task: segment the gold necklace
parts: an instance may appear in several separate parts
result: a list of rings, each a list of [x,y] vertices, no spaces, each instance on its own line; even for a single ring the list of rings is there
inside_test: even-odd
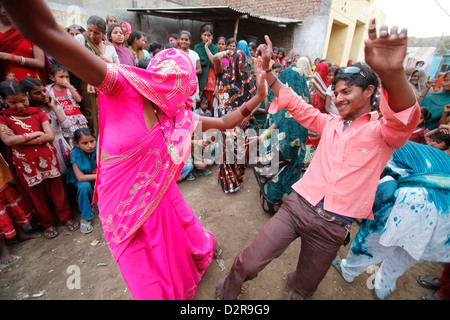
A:
[[[176,163],[179,159],[178,150],[177,152],[176,146],[172,143],[167,143],[167,141],[164,132],[163,127],[161,123],[158,115],[157,112],[152,103],[152,107],[156,116],[165,142],[167,149],[168,152],[172,160],[172,161]],[[175,118],[173,118],[174,128],[175,131]]]

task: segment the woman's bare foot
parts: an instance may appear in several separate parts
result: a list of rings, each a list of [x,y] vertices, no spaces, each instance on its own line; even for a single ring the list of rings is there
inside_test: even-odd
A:
[[[19,227],[17,229],[16,227],[16,232],[20,239],[24,241],[27,240],[38,238],[41,236],[41,233],[37,232],[32,233],[28,233],[23,230],[23,228]]]
[[[221,255],[222,252],[222,249],[220,245],[217,240],[218,239],[215,239],[214,256],[212,257],[217,258]]]
[[[0,269],[6,268],[7,267],[11,264],[16,262],[16,261],[20,259],[20,257],[18,256],[11,255],[4,238],[0,238]]]

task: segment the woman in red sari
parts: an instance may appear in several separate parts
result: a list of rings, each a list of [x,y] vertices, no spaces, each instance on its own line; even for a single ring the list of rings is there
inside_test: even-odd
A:
[[[192,299],[197,289],[197,285],[210,263],[217,248],[212,232],[204,229],[199,220],[184,200],[176,184],[176,180],[190,152],[192,133],[201,120],[203,130],[215,128],[222,131],[235,126],[265,99],[267,92],[267,86],[259,58],[256,64],[258,92],[245,106],[223,118],[201,117],[191,112],[192,103],[191,96],[198,86],[195,71],[190,58],[182,50],[172,49],[164,50],[155,56],[146,70],[129,66],[107,63],[76,43],[67,33],[61,30],[44,1],[26,0],[21,2],[3,2],[14,22],[25,36],[39,45],[54,58],[66,66],[81,79],[97,87],[99,91],[99,129],[98,150],[100,159],[96,184],[96,194],[100,217],[111,252],[134,299]]]
[[[326,91],[330,84],[328,80],[329,69],[329,65],[325,62],[320,62],[315,69],[314,74],[309,84],[310,91],[311,97],[311,105],[318,109],[323,113],[326,113],[325,107]],[[306,142],[306,153],[305,157],[303,161],[303,170],[306,170],[311,162],[318,145],[320,141],[320,136],[312,132],[309,132]]]
[[[46,83],[48,83],[48,79],[42,70],[45,68],[45,63],[46,59],[43,50],[24,38],[22,36],[11,23],[6,12],[0,5],[0,63],[0,81],[10,80],[18,82],[26,77],[32,77],[37,78]]]

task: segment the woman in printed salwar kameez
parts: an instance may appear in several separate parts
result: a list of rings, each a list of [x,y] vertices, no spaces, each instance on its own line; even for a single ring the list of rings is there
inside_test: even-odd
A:
[[[349,253],[345,259],[336,258],[333,264],[347,282],[351,282],[371,266],[380,264],[380,268],[374,279],[375,294],[380,299],[385,299],[391,293],[396,290],[396,281],[405,272],[415,264],[425,261],[445,263],[450,263],[449,237],[450,227],[449,213],[450,205],[450,157],[438,149],[425,145],[409,141],[401,148],[394,152],[383,173],[378,186],[373,211],[375,220],[365,220],[362,224],[352,243]]]
[[[197,285],[219,247],[215,245],[214,235],[203,227],[191,208],[187,205],[176,184],[176,180],[190,152],[191,136],[198,123],[202,121],[202,130],[215,128],[222,131],[235,126],[265,99],[267,92],[267,86],[260,58],[255,64],[259,89],[256,95],[241,109],[223,118],[201,117],[191,112],[192,102],[189,97],[195,92],[197,85],[195,70],[188,56],[179,49],[164,50],[155,56],[146,70],[124,65],[108,64],[81,46],[77,45],[71,37],[59,27],[44,1],[27,0],[23,3],[5,2],[4,6],[23,35],[33,40],[53,57],[65,65],[80,78],[98,88],[99,94],[99,127],[98,150],[100,159],[96,184],[96,197],[105,237],[113,256],[119,267],[133,299],[192,299],[196,293]]]
[[[217,94],[218,100],[218,113],[219,117],[223,117],[235,111],[247,101],[251,98],[255,90],[255,84],[246,54],[240,50],[232,52],[228,50],[217,53],[213,58],[215,70],[218,76],[217,78],[218,86]],[[222,149],[222,155],[223,157],[218,170],[218,181],[222,189],[226,193],[231,193],[239,191],[243,183],[246,169],[247,155],[245,129],[250,119],[248,116],[244,122],[234,128],[222,133],[223,140]],[[223,58],[229,59],[229,64],[225,67],[222,63]]]

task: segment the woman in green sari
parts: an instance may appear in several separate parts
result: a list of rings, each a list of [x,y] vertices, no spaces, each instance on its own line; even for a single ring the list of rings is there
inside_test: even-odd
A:
[[[442,91],[430,93],[425,96],[421,102],[420,105],[428,108],[431,113],[431,118],[427,122],[427,129],[432,130],[436,129],[439,125],[439,121],[441,117],[443,111],[446,104],[450,104],[450,71],[444,74],[442,85]]]
[[[198,75],[199,92],[199,96],[204,96],[208,98],[209,102],[209,108],[212,113],[214,113],[213,105],[214,97],[214,92],[216,84],[216,74],[214,70],[212,61],[213,57],[218,51],[218,47],[212,43],[213,35],[213,29],[210,25],[206,24],[201,27],[201,36],[202,42],[198,44],[194,47],[194,51],[199,55],[202,69],[202,73]]]
[[[253,167],[256,178],[260,188],[260,198],[263,209],[266,213],[275,214],[278,210],[286,196],[290,194],[292,190],[291,186],[300,179],[302,171],[302,163],[305,156],[305,144],[308,133],[308,130],[299,124],[285,108],[277,113],[269,115],[264,126],[266,130],[258,141],[263,144],[265,152],[259,155],[260,161]],[[279,80],[288,85],[309,104],[311,100],[305,76],[293,67],[288,67],[281,72],[279,76]],[[274,163],[271,161],[266,165],[268,159],[273,159],[273,152],[278,152],[279,158],[277,171],[273,172]],[[269,93],[267,98],[270,103],[274,100],[275,96],[269,88]],[[273,129],[277,129],[277,136],[269,138]]]

